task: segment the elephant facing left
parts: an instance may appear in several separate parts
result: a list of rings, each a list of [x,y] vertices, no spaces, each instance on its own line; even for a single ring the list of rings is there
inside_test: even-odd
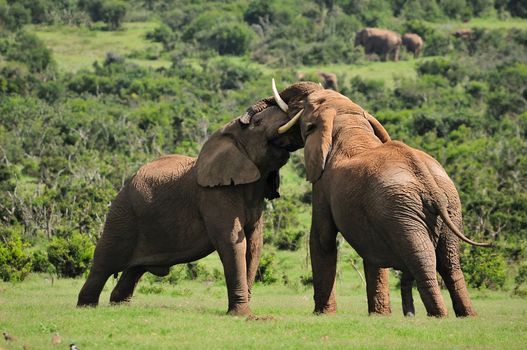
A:
[[[251,107],[243,116],[232,121],[216,132],[206,141],[197,159],[180,155],[168,155],[146,164],[125,184],[111,205],[102,235],[97,244],[91,269],[87,279],[78,296],[78,306],[96,306],[103,287],[110,276],[122,271],[119,281],[111,293],[110,302],[117,303],[129,301],[140,278],[147,271],[160,276],[167,275],[172,265],[194,261],[208,255],[217,249],[223,265],[228,292],[228,314],[245,315],[252,313],[249,306],[250,294],[259,262],[263,240],[263,225],[262,214],[264,198],[272,199],[278,197],[279,169],[288,161],[289,153],[302,146],[302,140],[294,132],[280,133],[280,128],[289,121],[288,115],[277,107],[273,106],[262,111]]]

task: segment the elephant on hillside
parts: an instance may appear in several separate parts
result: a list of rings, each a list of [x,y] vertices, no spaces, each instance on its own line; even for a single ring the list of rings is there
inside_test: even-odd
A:
[[[296,98],[292,106],[287,99],[279,104],[289,106],[288,112],[295,115],[290,124],[300,119],[300,132],[303,140],[307,179],[313,183],[312,222],[310,237],[310,251],[313,273],[315,313],[332,313],[336,312],[335,282],[337,254],[336,236],[339,231],[364,260],[369,308],[370,313],[389,313],[386,268],[391,267],[402,271],[407,278],[414,278],[428,315],[442,317],[448,314],[440,292],[435,270],[440,273],[450,293],[456,316],[476,316],[470,300],[461,268],[458,249],[459,239],[474,245],[489,246],[469,240],[462,232],[461,204],[455,186],[439,163],[427,154],[397,141],[392,141],[385,129],[373,116],[344,96],[331,90],[318,90],[309,94],[302,105]],[[277,100],[283,99],[279,94],[274,93]]]
[[[159,276],[168,275],[171,265],[189,262],[202,258],[217,250],[223,265],[228,292],[228,313],[236,315],[250,314],[249,302],[251,290],[259,262],[263,239],[263,225],[262,214],[264,198],[271,199],[279,197],[279,170],[287,161],[290,153],[302,145],[298,126],[284,134],[280,128],[289,121],[288,115],[275,106],[274,99],[270,98],[264,109],[259,107],[263,102],[251,107],[243,116],[232,121],[216,132],[206,141],[197,159],[180,155],[169,155],[146,164],[125,184],[111,205],[102,235],[96,246],[93,263],[87,279],[78,296],[78,306],[97,306],[101,291],[110,275],[123,271],[110,297],[111,304],[129,301],[140,278],[147,271]],[[298,90],[292,90],[296,95],[302,95]]]
[[[402,36],[402,44],[406,47],[407,51],[413,53],[415,59],[416,58],[417,58],[422,50],[424,46],[424,42],[422,38],[417,34],[413,33],[407,33]]]
[[[366,55],[374,53],[381,57],[381,61],[386,61],[390,58],[394,61],[398,61],[400,48],[402,41],[401,37],[399,34],[389,30],[377,28],[366,28],[356,33],[355,40],[355,46],[364,46]]]
[[[338,82],[337,76],[335,73],[325,72],[319,72],[319,76],[321,77],[323,81],[322,84],[324,88],[333,90],[338,91]]]

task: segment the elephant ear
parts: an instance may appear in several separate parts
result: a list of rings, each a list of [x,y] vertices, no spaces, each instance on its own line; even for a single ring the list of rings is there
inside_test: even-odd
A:
[[[382,125],[375,117],[370,114],[366,112],[363,112],[364,116],[368,121],[372,127],[376,136],[379,138],[382,143],[385,143],[392,140],[390,136],[386,130]]]
[[[325,167],[327,157],[332,144],[332,137],[333,121],[336,114],[336,110],[332,108],[325,108],[315,116],[313,116],[314,122],[310,123],[311,122],[306,123],[307,133],[305,143],[304,152],[307,176],[307,180],[314,184],[319,179]]]
[[[235,185],[251,183],[257,181],[261,176],[259,171],[255,164],[239,149],[233,137],[220,130],[213,134],[203,146],[197,160],[197,181],[200,186],[209,187]]]

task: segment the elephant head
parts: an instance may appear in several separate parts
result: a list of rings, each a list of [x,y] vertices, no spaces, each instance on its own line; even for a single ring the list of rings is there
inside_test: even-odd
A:
[[[268,108],[262,109],[250,108],[248,113],[254,111],[251,117],[247,118],[246,114],[232,121],[213,134],[203,146],[197,160],[197,181],[200,186],[209,187],[247,184],[257,182],[262,178],[266,179],[265,197],[271,199],[279,197],[278,191],[279,183],[279,175],[278,170],[287,162],[290,152],[302,147],[302,141],[299,135],[292,132],[284,133],[279,132],[280,127],[289,121],[288,114],[282,111],[279,107],[269,104]]]
[[[355,46],[365,45],[365,43],[369,33],[367,28],[366,28],[356,32],[355,39]]]
[[[299,116],[300,122],[300,127],[297,132],[300,132],[304,145],[304,151],[307,175],[307,179],[311,182],[316,182],[323,172],[327,157],[332,145],[333,131],[333,120],[336,114],[349,114],[351,118],[355,118],[354,122],[356,126],[370,130],[381,142],[385,143],[391,140],[389,134],[377,119],[373,116],[344,96],[332,90],[324,90],[316,89],[309,94],[302,96],[303,106],[302,112]],[[294,117],[289,124],[295,121]]]

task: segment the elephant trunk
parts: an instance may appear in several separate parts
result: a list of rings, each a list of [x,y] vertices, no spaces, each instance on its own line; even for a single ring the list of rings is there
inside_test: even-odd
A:
[[[306,82],[299,82],[291,85],[279,93],[282,99],[282,100],[286,102],[290,111],[301,109],[303,106],[303,100],[312,92],[323,89],[318,83],[304,81]],[[246,110],[245,114],[240,118],[240,122],[244,124],[249,124],[252,117],[253,116],[271,106],[277,106],[277,103],[273,95],[257,102]]]

